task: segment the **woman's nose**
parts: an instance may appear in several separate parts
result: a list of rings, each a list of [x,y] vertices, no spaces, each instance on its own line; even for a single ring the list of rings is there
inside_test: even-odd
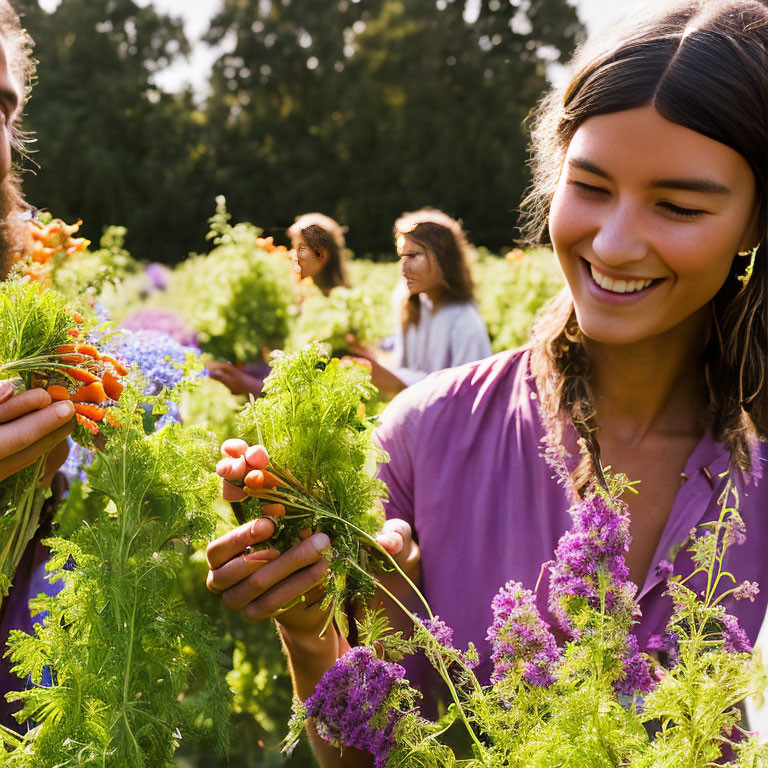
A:
[[[648,249],[646,241],[643,235],[644,228],[639,218],[629,205],[616,207],[605,215],[599,223],[598,229],[592,241],[592,249],[594,253],[606,266],[611,265],[618,266],[624,263],[639,261],[646,257]]]

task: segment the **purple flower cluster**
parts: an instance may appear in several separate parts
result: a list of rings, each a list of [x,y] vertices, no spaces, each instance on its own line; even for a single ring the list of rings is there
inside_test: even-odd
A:
[[[395,744],[395,729],[404,713],[398,708],[397,693],[404,683],[405,671],[402,666],[378,659],[370,646],[354,647],[342,656],[332,668],[327,671],[316,688],[315,693],[304,702],[308,717],[314,717],[318,734],[328,742],[368,751],[374,756],[376,768],[385,768],[389,754]]]
[[[144,274],[150,291],[164,291],[167,287],[172,270],[166,266],[156,262],[152,262],[145,267]]]
[[[733,654],[740,653],[751,653],[752,647],[746,632],[739,624],[738,619],[734,616],[726,614],[719,619],[719,621],[723,627],[722,634],[723,646],[726,651]]]
[[[166,401],[167,411],[158,420],[155,425],[155,431],[157,431],[169,424],[174,423],[182,424],[182,420],[178,404],[171,400]]]
[[[183,365],[188,353],[199,354],[199,350],[194,347],[182,345],[166,334],[156,331],[142,331],[137,333],[123,332],[110,341],[110,348],[114,354],[131,364],[136,363],[149,381],[144,394],[157,394],[165,387],[171,389],[183,379]]]
[[[134,313],[126,318],[121,324],[123,328],[134,332],[143,331],[156,331],[166,334],[183,346],[197,347],[197,333],[185,323],[179,316],[172,312],[147,308]]]
[[[512,671],[522,671],[522,679],[533,686],[550,686],[555,680],[554,672],[561,659],[561,652],[547,623],[542,619],[535,602],[535,596],[531,591],[523,588],[520,582],[508,581],[492,600],[494,620],[485,638],[491,643],[493,650],[491,658],[494,664],[492,682],[497,683],[505,679]]]
[[[623,666],[623,673],[621,678],[614,683],[615,690],[628,695],[649,693],[655,686],[656,682],[650,660],[646,655],[640,652],[637,637],[632,633],[629,635],[625,655],[622,660]]]
[[[456,648],[454,644],[454,634],[453,629],[440,619],[439,616],[435,616],[431,619],[420,619],[422,625],[427,632],[432,635],[439,645],[452,651],[456,651],[460,655],[462,663],[471,668],[477,667],[478,661],[470,657]]]
[[[735,600],[749,599],[752,603],[759,593],[759,586],[757,582],[751,582],[746,580],[735,588],[733,594]]]
[[[568,613],[574,608],[573,598],[586,598],[587,604],[596,609],[601,608],[601,573],[603,577],[605,608],[609,614],[629,622],[636,617],[637,609],[634,599],[637,587],[628,579],[629,573],[625,560],[630,540],[628,517],[617,503],[609,503],[601,496],[595,495],[576,504],[571,511],[575,526],[560,538],[555,553],[555,560],[551,562],[549,608],[564,631],[577,638],[580,634]]]

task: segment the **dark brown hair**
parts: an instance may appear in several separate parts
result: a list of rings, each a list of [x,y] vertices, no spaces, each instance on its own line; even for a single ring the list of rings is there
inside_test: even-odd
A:
[[[337,286],[349,287],[346,271],[344,253],[345,241],[343,228],[333,219],[320,213],[309,213],[298,217],[294,223],[287,231],[288,236],[293,240],[300,235],[304,241],[317,257],[321,257],[324,250],[328,253],[328,260],[321,271],[312,278],[316,285],[325,292]]]
[[[571,65],[569,83],[546,96],[535,115],[532,133],[533,185],[523,204],[524,230],[530,243],[547,243],[549,209],[568,145],[579,126],[590,117],[651,105],[666,119],[727,145],[745,158],[755,177],[759,247],[754,254],[750,279],[744,282],[745,259],[735,258],[731,273],[712,303],[712,331],[704,354],[704,371],[709,393],[709,429],[729,449],[734,466],[749,472],[754,440],[768,438],[768,128],[768,6],[758,0],[687,0],[668,4],[648,16],[631,19],[579,50]],[[577,486],[601,469],[595,412],[589,388],[590,371],[569,292],[563,292],[543,314],[533,336],[533,363],[545,409],[562,427],[563,417],[570,417],[582,441],[582,463],[574,478]]]
[[[424,209],[419,211],[403,214],[394,224],[394,237],[396,242],[401,236],[407,236],[425,249],[430,257],[435,259],[443,277],[443,291],[441,295],[441,302],[466,302],[475,300],[471,272],[472,251],[460,222],[436,209]],[[404,303],[402,321],[404,330],[411,324],[418,323],[420,312],[420,300],[418,294],[407,297]]]

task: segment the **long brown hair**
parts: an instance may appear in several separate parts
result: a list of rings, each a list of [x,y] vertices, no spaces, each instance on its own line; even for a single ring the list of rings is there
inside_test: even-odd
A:
[[[300,215],[287,231],[288,236],[293,240],[300,235],[308,246],[319,259],[325,250],[329,258],[322,270],[312,277],[316,285],[324,292],[338,286],[349,287],[344,256],[345,239],[342,227],[332,218],[317,212]]]
[[[530,243],[547,244],[549,209],[568,145],[579,126],[590,117],[651,105],[666,119],[718,141],[742,155],[751,167],[756,183],[759,246],[753,254],[750,279],[744,280],[746,260],[735,257],[732,271],[712,303],[712,331],[704,353],[704,371],[709,393],[709,429],[729,450],[734,467],[749,472],[755,440],[768,437],[768,155],[768,6],[757,0],[686,0],[669,4],[649,16],[629,20],[578,52],[571,65],[569,82],[545,97],[534,117],[532,135],[533,184],[523,204],[524,230]],[[582,460],[573,477],[576,488],[601,471],[594,406],[590,391],[590,367],[567,289],[545,310],[533,336],[532,364],[545,411],[557,431],[570,418],[582,442]]]
[[[396,242],[402,236],[407,236],[426,250],[428,255],[435,260],[440,269],[443,280],[443,288],[440,301],[449,303],[474,301],[474,292],[471,274],[472,249],[460,222],[437,209],[423,209],[415,212],[405,213],[394,223],[394,237]],[[407,297],[404,303],[402,317],[403,331],[410,325],[418,323],[420,315],[420,303],[419,294]]]

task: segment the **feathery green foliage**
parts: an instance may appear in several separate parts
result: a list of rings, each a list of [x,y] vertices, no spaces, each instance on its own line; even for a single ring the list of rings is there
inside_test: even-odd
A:
[[[7,281],[0,284],[0,379],[19,379],[20,388],[30,388],[33,377],[60,365],[56,348],[70,340],[66,333],[74,325],[71,310],[63,297],[54,291],[41,289],[36,283],[25,281]],[[0,482],[0,599],[8,594],[16,568],[27,544],[36,531],[41,507],[48,492],[37,487],[44,465],[45,457],[41,457],[38,461]]]
[[[160,768],[171,765],[176,744],[206,726],[212,729],[220,750],[227,744],[230,697],[220,666],[222,662],[210,624],[181,601],[176,580],[183,556],[182,543],[207,540],[214,532],[217,516],[212,506],[219,493],[214,471],[215,438],[204,430],[172,424],[146,435],[140,407],[149,397],[128,384],[114,413],[121,423],[88,469],[90,521],[79,526],[67,539],[56,538],[46,541],[53,553],[47,569],[53,573],[69,562],[72,570],[60,570],[54,575],[65,583],[62,591],[54,597],[40,596],[34,603],[35,609],[49,614],[34,636],[14,631],[9,640],[14,671],[39,685],[43,666],[53,669],[54,686],[33,688],[10,696],[24,704],[18,719],[40,723],[19,740],[6,736],[11,751],[0,755],[0,766],[45,768],[94,765],[122,768]],[[205,679],[191,712],[184,704],[183,695],[190,682]]]
[[[246,405],[239,415],[239,434],[249,443],[260,443],[266,447],[270,457],[270,469],[284,484],[262,498],[285,504],[287,513],[270,544],[283,551],[300,541],[299,532],[305,528],[327,533],[332,542],[330,573],[325,601],[336,606],[336,619],[344,625],[343,607],[347,598],[371,595],[375,586],[370,576],[369,548],[364,545],[380,528],[384,518],[381,500],[386,486],[374,476],[376,464],[384,455],[371,442],[372,421],[365,416],[365,401],[376,394],[368,370],[354,363],[348,364],[329,356],[327,348],[315,343],[291,355],[277,353],[272,356],[272,372],[265,382],[265,396]],[[259,502],[250,501],[250,510],[256,516],[259,512]]]

